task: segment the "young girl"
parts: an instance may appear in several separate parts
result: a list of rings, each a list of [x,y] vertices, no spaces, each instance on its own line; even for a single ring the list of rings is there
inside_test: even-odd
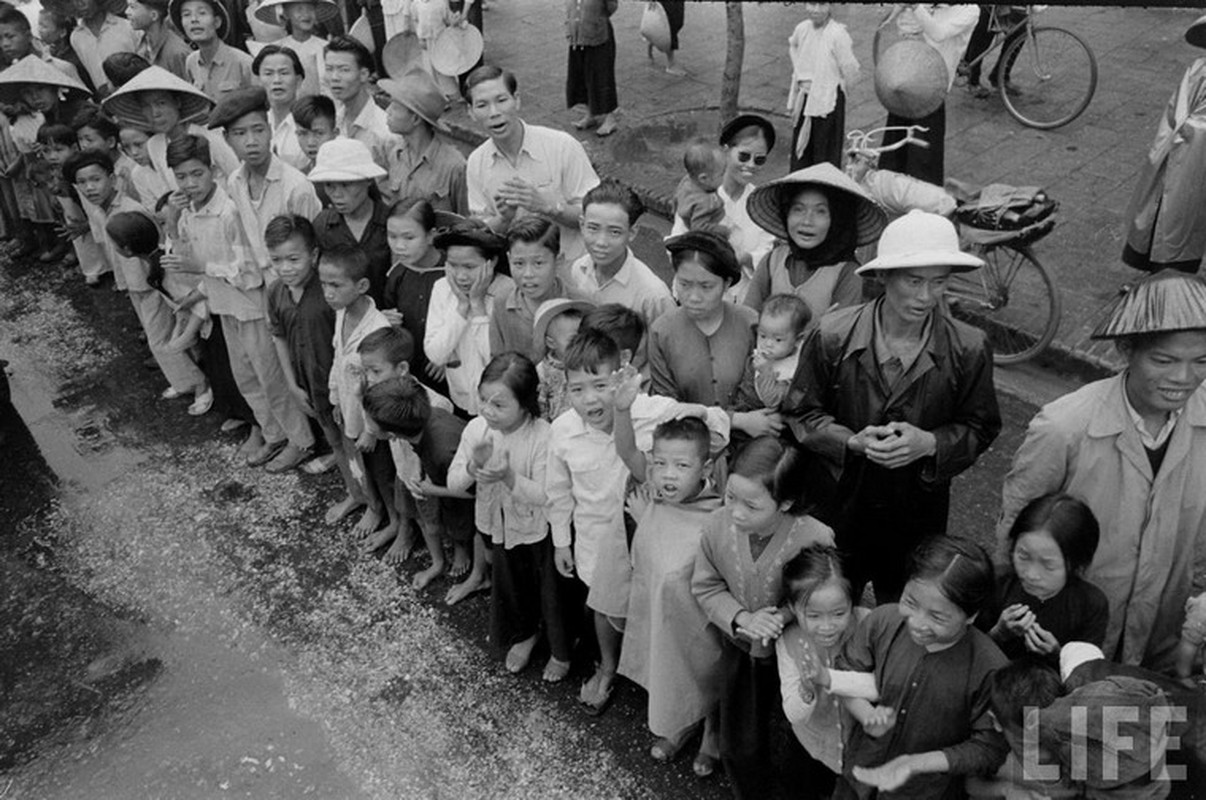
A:
[[[695,417],[662,422],[654,431],[647,480],[628,505],[637,524],[631,547],[632,573],[623,647],[618,672],[648,690],[648,726],[658,739],[649,752],[656,761],[670,762],[705,720],[705,733],[694,768],[707,773],[718,755],[714,713],[722,676],[719,669],[721,642],[691,594],[691,581],[702,528],[721,502],[708,477],[711,471],[710,436],[706,423]]]
[[[860,65],[853,53],[852,40],[844,24],[832,20],[830,3],[805,3],[804,7],[805,19],[798,25],[789,39],[789,50],[793,71],[787,106],[790,117],[795,121],[790,158],[790,170],[795,171],[826,160],[840,169],[845,137],[845,88],[853,84],[858,76]]]
[[[849,640],[836,661],[839,669],[874,673],[881,700],[877,706],[864,699],[850,699],[845,704],[857,723],[847,739],[843,777],[834,794],[835,800],[876,797],[876,790],[897,797],[952,798],[965,796],[963,782],[965,775],[995,772],[1005,760],[1009,746],[995,728],[988,712],[991,673],[1008,662],[990,638],[974,626],[978,614],[991,597],[994,587],[993,567],[982,547],[964,538],[941,536],[923,542],[912,555],[909,576],[899,603],[882,605],[872,612]],[[824,669],[819,674],[820,686],[828,683]]]
[[[393,262],[386,276],[382,310],[393,325],[408,331],[416,343],[423,343],[426,335],[428,310],[433,287],[444,275],[444,253],[434,246],[434,238],[444,212],[436,212],[427,200],[404,199],[394,203],[390,209],[387,224],[387,236]],[[445,395],[449,394],[443,368],[429,361],[422,347],[418,347],[410,363],[411,372],[426,385]]]
[[[1092,561],[1099,541],[1099,526],[1094,514],[1082,501],[1065,494],[1050,494],[1031,501],[1015,519],[1007,538],[1011,568],[997,578],[996,593],[977,622],[978,627],[990,634],[1008,658],[1016,659],[1030,652],[1038,655],[1057,667],[1061,645],[1074,640],[1102,646],[1109,618],[1108,603],[1103,591],[1081,577]]]
[[[429,361],[444,368],[451,399],[458,408],[471,415],[479,413],[476,387],[489,356],[489,323],[498,297],[511,291],[515,285],[506,273],[505,241],[482,224],[464,223],[435,237],[434,245],[445,252],[445,275],[433,286],[427,314],[424,348]]]
[[[783,577],[786,597],[796,619],[776,642],[776,646],[783,710],[799,741],[809,753],[802,757],[797,768],[801,776],[801,797],[828,799],[842,770],[843,746],[851,719],[836,693],[815,685],[816,675],[822,670],[829,670],[831,681],[845,679],[841,688],[845,696],[856,695],[873,701],[878,699],[872,675],[860,673],[844,673],[831,670],[834,658],[871,610],[854,605],[850,585],[844,575],[837,548],[823,545],[814,545],[804,549],[784,566]]]
[[[475,538],[475,564],[472,576],[458,587],[464,597],[479,589],[491,587],[491,641],[506,650],[505,668],[515,675],[528,665],[543,628],[551,653],[543,673],[544,681],[559,682],[570,670],[570,642],[561,600],[564,580],[554,567],[554,551],[544,510],[549,423],[540,418],[537,403],[537,377],[533,363],[521,354],[508,352],[494,357],[483,371],[478,390],[481,415],[468,423],[446,479],[449,490],[466,491],[476,482],[475,518],[479,536]],[[493,546],[492,585],[482,536],[489,536]]]
[[[793,615],[789,607],[781,606],[783,565],[804,547],[819,543],[833,545],[833,530],[801,511],[802,460],[798,451],[771,436],[754,438],[734,459],[724,495],[724,507],[714,512],[706,523],[695,563],[692,591],[705,613],[723,635],[725,679],[720,702],[719,752],[738,797],[764,797],[774,794],[774,766],[768,755],[773,731],[786,727],[779,695],[779,683],[773,645]]]
[[[559,265],[560,233],[558,226],[547,220],[534,215],[515,220],[507,230],[508,260],[515,289],[497,299],[490,325],[490,350],[495,354],[507,351],[520,352],[537,363],[546,351],[542,343],[535,343],[533,339],[536,312],[544,301],[566,296],[566,291],[557,273]]]
[[[856,273],[855,248],[877,241],[886,223],[885,213],[860,187],[830,163],[821,163],[767,183],[752,192],[748,202],[749,215],[756,224],[779,241],[774,248],[756,267],[745,297],[745,304],[760,312],[765,300],[775,294],[795,294],[807,303],[813,317],[818,319],[830,310],[863,302],[862,280]]]

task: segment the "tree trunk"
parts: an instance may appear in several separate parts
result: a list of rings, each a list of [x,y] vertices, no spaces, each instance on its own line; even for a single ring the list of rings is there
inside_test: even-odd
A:
[[[726,0],[726,58],[723,73],[720,102],[720,115],[722,124],[738,115],[740,86],[744,55],[744,26],[742,4],[739,0]]]

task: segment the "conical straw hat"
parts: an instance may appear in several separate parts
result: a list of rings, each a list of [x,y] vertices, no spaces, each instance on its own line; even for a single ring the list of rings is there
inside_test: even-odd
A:
[[[785,207],[802,188],[818,185],[850,195],[855,201],[855,219],[857,244],[861,246],[876,243],[887,222],[886,213],[859,185],[830,163],[822,162],[771,181],[759,187],[751,194],[747,203],[748,214],[757,225],[782,241],[789,239],[785,224]]]
[[[19,93],[21,87],[27,85],[37,85],[52,86],[60,89],[78,92],[86,95],[89,93],[86,86],[35,55],[31,54],[21,59],[0,73],[0,92],[6,99],[13,98]]]
[[[283,6],[290,2],[298,2],[302,0],[267,0],[253,12],[258,20],[270,25],[283,25]],[[321,23],[325,23],[337,17],[339,12],[337,4],[332,0],[307,0],[314,3],[317,20]]]
[[[1170,269],[1166,269],[1135,284],[1107,308],[1101,321],[1093,331],[1092,339],[1110,339],[1146,334],[1196,330],[1206,330],[1206,281],[1199,277]]]
[[[167,70],[157,66],[151,66],[142,71],[102,102],[103,109],[117,120],[148,129],[152,127],[142,108],[142,94],[149,91],[163,91],[171,93],[179,101],[182,123],[202,121],[207,117],[215,103],[203,92]]]

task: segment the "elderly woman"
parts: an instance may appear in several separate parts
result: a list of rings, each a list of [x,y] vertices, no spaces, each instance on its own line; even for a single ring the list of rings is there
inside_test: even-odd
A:
[[[723,298],[727,290],[739,280],[741,272],[736,254],[727,240],[714,232],[692,231],[666,241],[674,271],[674,287],[680,306],[660,315],[650,327],[648,346],[652,393],[674,397],[680,401],[713,406],[726,406],[742,375],[745,362],[754,344],[757,316],[748,308],[734,305]]]
[[[862,302],[862,280],[856,273],[855,247],[875,243],[887,222],[885,212],[852,180],[831,164],[821,163],[792,173],[758,188],[749,197],[748,210],[753,221],[779,242],[758,265],[744,299],[745,304],[760,311],[766,298],[774,294],[795,294],[807,303],[814,319],[833,309]]]
[[[924,537],[946,533],[951,479],[972,465],[999,433],[1001,422],[992,376],[992,360],[981,331],[950,318],[942,299],[950,274],[980,268],[982,260],[960,251],[954,224],[937,215],[915,211],[887,225],[879,243],[879,256],[858,271],[877,276],[884,288],[881,298],[827,315],[805,345],[796,376],[781,407],[793,433],[803,447],[813,452],[825,469],[814,483],[823,507],[819,515],[834,527],[856,598],[870,579],[878,603],[895,601],[904,587],[907,556]]]
[[[272,151],[286,163],[299,169],[305,169],[309,164],[309,159],[302,149],[297,136],[297,126],[292,114],[292,107],[306,78],[306,73],[298,54],[291,49],[277,44],[270,44],[263,47],[255,57],[251,68],[266,91],[270,107],[269,119],[272,131]]]
[[[774,244],[774,237],[754,223],[747,210],[747,204],[754,189],[753,181],[761,171],[775,143],[775,129],[769,121],[757,115],[747,114],[736,117],[723,127],[720,136],[720,143],[728,157],[728,164],[718,194],[724,203],[725,223],[730,229],[729,240],[736,254],[742,269],[741,278],[726,292],[726,299],[736,303],[742,302],[753,269],[771,249]],[[676,218],[671,234],[676,236],[687,232],[686,222]]]
[[[1027,501],[1050,492],[1065,492],[1084,501],[1094,512],[1101,526],[1100,544],[1085,577],[1105,592],[1111,611],[1103,650],[1107,658],[1164,671],[1171,667],[1188,597],[1206,589],[1206,401],[1206,281],[1167,269],[1142,281],[1120,299],[1094,333],[1094,338],[1113,339],[1127,362],[1123,373],[1088,385],[1045,406],[1032,421],[1004,484],[999,540]]]

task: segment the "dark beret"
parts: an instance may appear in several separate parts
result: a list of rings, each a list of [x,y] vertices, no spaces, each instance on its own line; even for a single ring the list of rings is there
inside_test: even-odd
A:
[[[257,85],[235,89],[223,95],[209,116],[207,126],[211,129],[223,128],[246,114],[256,111],[262,111],[266,114],[270,111],[265,88]]]

